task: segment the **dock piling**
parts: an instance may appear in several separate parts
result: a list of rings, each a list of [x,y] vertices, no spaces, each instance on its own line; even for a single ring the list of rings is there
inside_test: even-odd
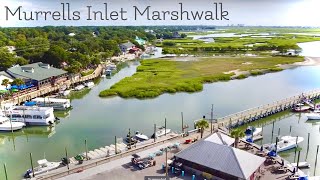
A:
[[[154,142],[156,142],[156,124],[154,124]]]
[[[271,142],[272,144],[273,140],[274,128],[274,126],[275,122],[273,121],[272,125],[272,129]]]
[[[182,133],[184,133],[184,123],[183,116],[183,112],[181,112],[181,116],[182,124]]]
[[[314,158],[316,158],[315,161],[314,173],[314,177],[316,172],[317,167],[316,169],[317,166],[317,162],[319,149],[319,145],[317,145],[316,157]]]
[[[298,157],[296,165],[297,170],[296,173],[298,170],[300,157],[300,151],[298,151]]]
[[[290,128],[289,132],[290,136],[292,131],[292,126],[290,124]]]
[[[278,130],[278,138],[280,135],[280,127]]]
[[[4,162],[4,169],[5,175],[5,179],[8,180],[7,171],[6,164]]]
[[[66,163],[67,163],[68,173],[69,175],[69,168],[70,170],[69,165],[69,161],[68,156],[67,147],[65,147]]]
[[[213,132],[213,105],[212,103],[211,112],[211,120],[210,118],[211,122],[211,135]]]
[[[85,139],[85,153],[87,161],[88,159],[88,154],[87,156],[88,152],[87,143],[87,139]]]
[[[167,135],[166,131],[167,125],[167,121],[165,117],[165,137]]]
[[[115,154],[117,154],[118,153],[117,148],[117,138],[116,135],[114,140],[116,141],[114,141],[115,145]]]
[[[34,170],[32,157],[32,153],[28,154],[30,155],[30,160],[32,173],[32,177],[35,177]]]

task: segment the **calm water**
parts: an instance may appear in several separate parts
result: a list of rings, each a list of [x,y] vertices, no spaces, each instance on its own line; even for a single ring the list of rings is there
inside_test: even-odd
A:
[[[294,95],[309,90],[319,88],[320,82],[320,66],[306,67],[301,67],[256,77],[252,77],[242,80],[237,80],[210,84],[206,84],[202,92],[190,94],[189,93],[165,94],[157,98],[145,100],[129,99],[123,99],[119,97],[107,98],[99,98],[98,95],[100,91],[110,87],[113,84],[125,77],[134,74],[138,63],[136,62],[125,68],[110,79],[103,79],[91,90],[76,99],[72,100],[73,109],[68,113],[59,115],[61,119],[60,123],[53,128],[42,127],[28,128],[14,134],[8,133],[0,133],[0,163],[6,163],[10,179],[18,179],[23,172],[30,167],[29,152],[33,153],[33,157],[34,161],[44,157],[51,161],[58,160],[64,156],[64,148],[67,147],[69,155],[75,155],[85,151],[84,144],[84,140],[87,139],[89,149],[93,149],[113,143],[114,136],[121,137],[125,136],[129,128],[151,135],[153,130],[153,124],[163,125],[166,116],[168,127],[175,130],[180,130],[181,119],[180,112],[184,112],[184,118],[187,124],[191,127],[194,119],[201,118],[203,114],[209,116],[211,104],[214,104],[215,116],[220,117],[232,113]],[[295,114],[291,116],[275,123],[276,132],[279,127],[281,127],[281,134],[286,135],[289,130],[289,125],[293,126],[292,134],[307,137],[307,132],[311,133],[310,149],[308,159],[313,163],[315,152],[315,146],[320,143],[319,123],[306,123],[306,117],[303,115],[300,117]],[[302,144],[302,156],[305,156],[307,139]],[[264,132],[267,136],[271,131],[271,126],[267,125]],[[289,154],[285,157],[291,161],[293,160],[294,152]],[[0,179],[4,178],[2,167],[0,170]],[[267,137],[263,140],[267,142],[269,137]],[[320,170],[316,173],[320,176]],[[314,48],[314,43],[310,45]]]

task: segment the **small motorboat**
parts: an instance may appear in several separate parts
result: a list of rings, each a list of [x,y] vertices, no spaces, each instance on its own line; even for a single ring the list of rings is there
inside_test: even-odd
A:
[[[281,136],[280,142],[279,140],[276,147],[276,143],[271,144],[269,145],[265,145],[265,148],[271,151],[281,152],[284,151],[294,148],[296,148],[298,144],[302,142],[305,139],[302,137],[284,136],[282,138]]]
[[[136,131],[135,138],[140,141],[144,141],[149,139],[148,136],[143,134],[138,131]]]
[[[39,166],[34,168],[34,174],[32,171],[32,169],[27,170],[27,171],[24,176],[26,178],[31,178],[33,174],[35,175],[41,174],[47,172],[51,170],[56,169],[60,166],[61,163],[59,162],[49,162],[45,159],[42,159],[37,161],[39,165]]]
[[[299,103],[297,104],[291,109],[295,112],[305,112],[310,110],[311,109],[310,106],[302,104],[303,103]]]
[[[306,162],[299,162],[298,164],[298,168],[310,168],[311,164],[310,166],[310,163]],[[296,167],[297,167],[297,163],[291,163],[291,166]]]
[[[320,114],[318,113],[309,113],[305,116],[307,116],[308,120],[320,120]]]
[[[14,131],[22,129],[25,125],[25,123],[21,122],[10,122],[10,119],[7,117],[3,115],[0,115],[0,131]]]
[[[248,135],[253,135],[253,137],[257,136],[257,135],[261,134],[262,130],[262,128],[256,128],[252,126],[250,126],[246,129],[245,133],[248,137]]]
[[[69,95],[71,91],[70,90],[67,90],[63,91],[62,95],[64,96],[68,96]]]
[[[94,86],[94,82],[90,81],[85,83],[84,82],[84,86],[88,88],[92,88]]]
[[[171,129],[165,129],[165,127],[161,127],[161,129],[160,127],[158,131],[155,131],[157,132],[150,137],[152,138],[157,138],[165,135],[171,132]]]
[[[76,92],[77,91],[79,91],[83,89],[84,87],[85,89],[85,86],[81,84],[75,87]]]

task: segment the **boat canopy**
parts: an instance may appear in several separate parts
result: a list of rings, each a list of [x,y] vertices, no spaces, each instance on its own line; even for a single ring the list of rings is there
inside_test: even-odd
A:
[[[35,106],[36,104],[36,102],[34,101],[28,101],[30,102],[25,102],[24,105],[27,106]]]
[[[45,164],[49,162],[45,159],[42,159],[37,161],[39,165]]]

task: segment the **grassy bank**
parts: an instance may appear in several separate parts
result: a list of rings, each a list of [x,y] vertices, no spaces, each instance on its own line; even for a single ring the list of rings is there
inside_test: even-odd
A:
[[[132,97],[139,98],[149,98],[156,97],[164,93],[187,92],[192,92],[201,91],[203,88],[203,84],[206,83],[221,81],[228,81],[236,74],[232,73],[226,74],[225,72],[236,70],[250,72],[271,72],[277,70],[281,70],[275,65],[282,64],[289,64],[304,60],[300,57],[260,57],[256,58],[240,57],[225,58],[197,58],[192,61],[174,61],[166,59],[146,60],[141,61],[141,65],[137,68],[137,72],[133,76],[125,78],[111,87],[112,88],[100,92],[99,97],[105,97],[117,95],[126,98]],[[247,77],[240,75],[239,79]],[[253,75],[258,75],[257,73]]]

